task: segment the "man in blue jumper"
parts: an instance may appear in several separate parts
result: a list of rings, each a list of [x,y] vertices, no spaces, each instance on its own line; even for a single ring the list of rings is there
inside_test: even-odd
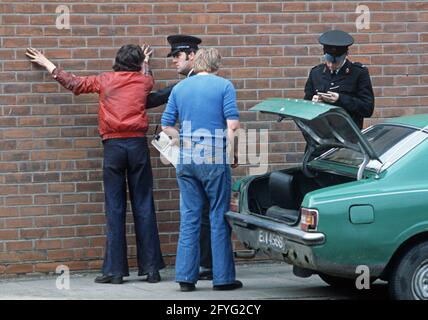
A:
[[[203,41],[200,38],[188,35],[178,34],[180,35],[171,35],[167,37],[167,41],[171,46],[171,50],[166,57],[173,57],[173,62],[177,69],[177,73],[187,77],[187,78],[196,75],[193,71],[193,63],[196,53],[199,49],[198,45]],[[206,200],[203,211],[201,222],[200,245],[200,267],[199,280],[212,280],[212,255],[211,250],[209,213],[208,203]],[[147,98],[147,109],[154,108],[166,103],[173,88],[177,84],[173,84],[155,92],[150,93]]]
[[[199,49],[196,55],[193,68],[196,76],[187,78],[179,83],[173,88],[161,121],[163,129],[167,134],[180,141],[180,160],[177,166],[177,178],[180,191],[180,232],[177,251],[176,266],[176,280],[180,285],[181,291],[193,291],[198,278],[199,260],[199,246],[200,222],[205,197],[210,203],[211,243],[213,266],[213,290],[231,290],[241,288],[243,283],[235,279],[235,269],[231,238],[231,230],[224,216],[229,207],[231,190],[230,158],[234,158],[232,167],[237,165],[236,149],[232,147],[233,155],[228,155],[228,142],[233,141],[234,133],[239,127],[239,115],[236,103],[236,93],[232,83],[214,74],[219,69],[220,55],[216,49]],[[180,134],[174,127],[178,118],[180,123]]]

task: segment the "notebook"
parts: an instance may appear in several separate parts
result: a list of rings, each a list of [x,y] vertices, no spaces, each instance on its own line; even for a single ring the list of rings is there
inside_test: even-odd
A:
[[[172,164],[175,168],[178,162],[179,152],[179,146],[175,144],[171,145],[172,140],[165,132],[161,131],[160,133],[156,135],[154,139],[151,142],[154,147],[159,151],[161,156],[160,159],[163,164]]]

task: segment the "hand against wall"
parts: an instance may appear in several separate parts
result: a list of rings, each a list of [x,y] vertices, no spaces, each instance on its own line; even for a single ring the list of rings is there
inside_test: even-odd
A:
[[[43,55],[43,53],[36,49],[32,48],[27,48],[26,55],[28,57],[31,59],[30,61],[43,67],[51,73],[53,72],[53,71],[56,67],[52,62]]]

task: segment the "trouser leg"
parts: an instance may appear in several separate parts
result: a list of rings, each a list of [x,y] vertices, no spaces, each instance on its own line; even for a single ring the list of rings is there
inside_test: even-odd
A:
[[[138,274],[142,275],[159,270],[165,267],[161,251],[153,197],[153,179],[148,146],[146,138],[134,138],[128,145],[128,182],[131,202],[134,220],[137,249]]]
[[[212,269],[212,260],[211,239],[211,229],[209,215],[210,210],[209,209],[209,204],[208,199],[205,199],[203,208],[202,213],[201,222],[200,245],[200,266],[207,269]]]
[[[233,255],[233,251],[231,237],[231,229],[225,218],[225,214],[229,208],[231,188],[231,181],[230,166],[226,165],[212,165],[211,172],[207,175],[205,175],[204,188],[210,203],[211,240],[213,265],[213,285],[229,284],[235,282],[235,267]]]
[[[192,165],[178,165],[177,170],[177,179],[180,190],[180,229],[176,261],[176,282],[196,283],[198,279],[200,260],[200,251],[199,242],[201,221],[201,214],[204,198],[204,192],[201,183],[193,176]]]
[[[104,275],[123,276],[129,275],[127,257],[126,228],[125,230],[126,210],[126,168],[127,156],[125,150],[115,143],[115,139],[104,141],[104,153],[103,176],[105,195],[106,221],[106,229],[107,236],[104,261],[102,271]]]

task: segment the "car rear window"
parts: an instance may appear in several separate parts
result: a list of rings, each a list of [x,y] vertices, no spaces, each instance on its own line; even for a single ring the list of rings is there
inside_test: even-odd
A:
[[[415,131],[415,129],[407,127],[392,125],[387,125],[375,125],[364,132],[363,135],[372,147],[376,154],[380,157],[399,142]],[[363,159],[362,153],[354,150],[343,148],[337,148],[333,151],[329,151],[319,158],[331,161],[339,162],[351,165],[359,165]]]

